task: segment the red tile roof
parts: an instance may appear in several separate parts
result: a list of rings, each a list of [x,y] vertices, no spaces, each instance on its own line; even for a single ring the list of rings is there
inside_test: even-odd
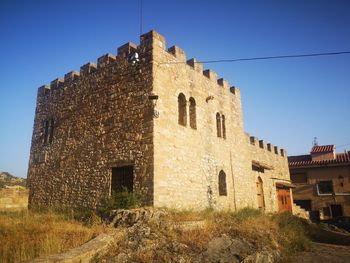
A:
[[[350,152],[346,152],[344,153],[337,153],[335,159],[321,160],[313,161],[311,157],[311,155],[306,155],[292,156],[288,157],[288,163],[290,167],[296,167],[313,166],[333,164],[344,164],[349,163],[350,165]]]
[[[311,153],[322,153],[333,152],[335,148],[334,145],[323,145],[321,146],[313,146],[312,151],[311,149]]]

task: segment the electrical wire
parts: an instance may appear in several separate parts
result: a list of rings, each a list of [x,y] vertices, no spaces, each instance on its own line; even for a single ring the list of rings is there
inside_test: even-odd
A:
[[[336,148],[342,148],[346,146],[350,145],[350,143],[346,143],[346,144],[336,146]]]
[[[198,61],[194,61],[194,63],[200,63],[204,64],[213,63],[224,63],[235,62],[244,61],[265,60],[278,59],[295,58],[312,57],[325,56],[342,55],[346,54],[350,54],[350,51],[337,51],[339,52],[335,52],[315,53],[304,54],[288,55],[269,56],[261,57],[242,58],[232,59],[224,59],[214,60]],[[159,64],[173,64],[188,63],[186,62],[166,62],[162,63]]]

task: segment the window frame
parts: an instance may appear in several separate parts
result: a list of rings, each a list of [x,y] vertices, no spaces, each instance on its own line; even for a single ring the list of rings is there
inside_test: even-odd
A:
[[[178,124],[185,127],[187,126],[187,104],[186,97],[183,93],[179,93],[178,98]]]
[[[219,173],[218,178],[218,184],[219,192],[219,196],[227,196],[227,187],[226,174],[222,169]]]
[[[190,97],[189,100],[189,120],[190,126],[191,128],[196,130],[197,129],[196,116],[196,102],[194,98],[192,97]]]
[[[217,112],[216,115],[216,125],[217,133],[217,137],[220,138],[222,137],[222,134],[221,127],[222,129],[221,125],[222,127],[221,120],[221,116],[219,112]]]
[[[316,185],[317,192],[318,196],[329,196],[334,194],[334,188],[333,181],[331,180],[326,180],[322,181],[319,181]],[[322,190],[322,187],[326,187],[326,183],[327,184],[331,184],[327,186],[328,187],[330,186],[331,191],[326,192],[325,193],[323,188]]]

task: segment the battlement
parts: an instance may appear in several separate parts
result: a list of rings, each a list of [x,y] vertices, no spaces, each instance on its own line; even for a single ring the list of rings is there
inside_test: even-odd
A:
[[[56,79],[52,81],[51,80],[50,86],[51,90],[57,89],[63,87],[64,83],[64,79],[60,79],[58,78]]]
[[[281,149],[277,146],[274,146],[274,145],[270,143],[266,143],[264,140],[260,140],[256,137],[254,136],[250,136],[249,133],[245,133],[247,141],[250,145],[260,149],[268,153],[272,154],[286,158],[286,151],[285,149]]]
[[[199,62],[194,58],[190,58],[192,59],[187,60],[187,65],[188,65],[194,69],[196,71],[200,73],[204,72],[203,71],[203,64]]]
[[[95,72],[97,69],[97,65],[91,62],[88,63],[80,67],[80,76],[84,77],[90,74],[91,73]]]
[[[178,62],[179,61],[185,62],[186,60],[186,55],[183,49],[182,49],[177,46],[173,46],[169,48],[168,47],[168,52],[177,58]]]
[[[80,77],[80,73],[75,71],[72,71],[70,72],[66,74],[65,74],[64,78],[64,82],[70,82],[75,80],[79,78]]]
[[[141,48],[146,48],[146,49],[150,48],[159,47],[165,50],[166,48],[166,41],[164,36],[154,30],[149,31],[149,32],[142,35],[141,34],[140,40],[140,44]]]
[[[203,70],[203,64],[194,58],[192,58],[186,61],[186,54],[184,50],[177,46],[172,46],[166,50],[166,38],[154,30],[152,30],[140,36],[140,44],[138,47],[136,44],[129,42],[117,48],[117,55],[110,54],[106,54],[98,58],[96,64],[91,62],[88,63],[80,67],[80,72],[72,71],[64,75],[64,78],[57,78],[50,83],[50,88],[44,88],[45,92],[38,90],[38,95],[48,94],[52,91],[56,90],[88,76],[93,73],[99,70],[115,63],[119,63],[128,59],[130,55],[137,51],[141,54],[150,50],[155,49],[163,50],[172,55],[175,59],[175,61],[169,61],[169,64],[174,63],[183,63],[187,65],[195,71],[201,74],[217,85],[217,86],[229,91],[234,95],[239,94],[239,89],[233,86],[231,88],[228,81],[222,78],[217,79],[217,74],[213,71],[209,69]]]
[[[107,53],[109,54],[104,55],[99,58],[98,57],[97,67],[99,68],[104,67],[109,64],[110,64],[116,60],[116,57],[111,54]]]
[[[222,87],[226,90],[229,90],[233,95],[239,94],[239,89],[232,87],[231,89],[228,81],[222,78],[218,79],[217,74],[213,71],[209,69],[203,70],[203,63],[194,58],[186,60],[186,54],[184,50],[177,46],[172,46],[166,49],[166,40],[164,36],[153,30],[141,36],[141,47],[145,45],[151,46],[154,48],[159,48],[163,50],[172,55],[175,59],[175,61],[170,61],[169,63],[165,62],[160,62],[163,64],[169,64],[186,63],[192,69],[206,77],[210,80],[216,83],[218,87]]]
[[[130,54],[133,52],[135,52],[137,49],[137,45],[133,43],[129,42],[121,46],[117,49],[117,54],[119,57],[123,57],[125,58]]]
[[[230,85],[228,81],[222,78],[221,78],[217,80],[218,85],[219,85],[228,90],[230,89]]]

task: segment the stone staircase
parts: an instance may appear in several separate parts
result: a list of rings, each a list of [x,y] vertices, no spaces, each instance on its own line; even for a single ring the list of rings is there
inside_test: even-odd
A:
[[[294,203],[293,202],[292,207],[293,215],[309,220],[310,220],[309,212],[299,206]]]

